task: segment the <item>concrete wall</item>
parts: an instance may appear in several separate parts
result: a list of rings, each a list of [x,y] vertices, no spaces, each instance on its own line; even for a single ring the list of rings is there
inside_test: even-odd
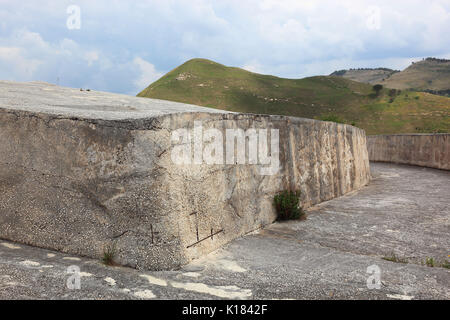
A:
[[[370,161],[391,162],[395,163],[415,165],[441,169],[450,170],[450,134],[400,134],[396,135],[386,135],[368,136],[367,141],[369,156]]]
[[[292,187],[302,190],[302,203],[306,207],[331,199],[360,188],[369,182],[370,176],[365,134],[363,130],[347,125],[297,118],[241,114],[181,113],[159,116],[147,121],[133,123],[121,121],[100,121],[87,119],[55,117],[47,114],[0,109],[0,238],[85,256],[100,258],[105,246],[116,242],[118,263],[138,268],[159,269],[176,268],[190,260],[217,248],[233,239],[273,222],[276,218],[272,203],[274,194],[285,188]],[[202,120],[205,127],[217,128],[224,133],[227,128],[275,128],[280,130],[280,151],[281,169],[277,174],[270,176],[259,175],[257,165],[175,165],[171,159],[171,133],[174,129],[192,126],[195,120]]]

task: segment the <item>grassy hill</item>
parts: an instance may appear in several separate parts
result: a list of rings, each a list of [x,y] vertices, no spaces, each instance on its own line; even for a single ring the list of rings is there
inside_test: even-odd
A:
[[[371,69],[365,68],[358,69],[340,70],[332,73],[331,76],[340,76],[355,81],[373,84],[379,83],[388,88],[402,89],[400,90],[410,89],[443,95],[450,96],[450,60],[442,59],[428,58],[421,61],[413,63],[407,68],[401,72],[384,68]]]
[[[377,97],[374,91],[372,85],[353,81],[338,76],[320,76],[301,79],[286,79],[253,73],[239,68],[229,67],[204,59],[193,59],[171,71],[138,94],[138,96],[176,101],[238,112],[257,113],[287,115],[333,121],[352,124],[365,129],[368,134],[419,132],[450,132],[450,98],[424,93],[383,89]]]
[[[414,63],[401,72],[394,74],[381,83],[386,87],[400,89],[407,89],[409,88],[422,91],[426,90],[439,91],[443,91],[448,90],[450,94],[450,60],[427,58],[427,59]]]
[[[360,68],[358,69],[341,70],[333,72],[330,76],[340,76],[345,78],[351,80],[359,82],[374,84],[380,83],[390,76],[400,71],[384,68]]]

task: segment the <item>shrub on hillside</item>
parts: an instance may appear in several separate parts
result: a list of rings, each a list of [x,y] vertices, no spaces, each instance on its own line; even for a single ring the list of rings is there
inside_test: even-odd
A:
[[[397,94],[397,90],[396,89],[392,89],[390,90],[388,95],[391,97],[395,97]]]
[[[381,91],[383,88],[384,87],[380,84],[377,84],[373,86],[373,90],[375,91],[376,96],[378,96]]]

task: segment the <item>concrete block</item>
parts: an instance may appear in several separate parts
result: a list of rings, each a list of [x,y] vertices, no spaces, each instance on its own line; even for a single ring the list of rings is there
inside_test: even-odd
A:
[[[233,113],[173,102],[60,87],[43,83],[19,83],[0,81],[0,238],[100,259],[105,246],[115,243],[117,249],[116,262],[127,266],[157,270],[178,268],[189,261],[213,250],[236,238],[273,222],[276,218],[272,203],[274,195],[283,189],[294,188],[302,190],[302,205],[306,207],[337,197],[366,185],[370,177],[366,138],[363,130],[347,125],[291,117]],[[181,164],[174,163],[173,154],[175,146],[173,132],[179,129],[193,130],[199,122],[204,131],[213,128],[225,138],[228,129],[279,130],[279,169],[273,175],[261,174],[261,164]]]

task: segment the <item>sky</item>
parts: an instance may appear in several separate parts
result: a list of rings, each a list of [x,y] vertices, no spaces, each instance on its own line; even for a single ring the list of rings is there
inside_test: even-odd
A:
[[[250,71],[290,78],[325,75],[339,69],[366,67],[386,67],[400,70],[425,57],[450,58],[450,0],[269,0],[132,0],[0,0],[0,80],[27,81],[44,81],[65,86],[135,95],[163,75],[191,58],[205,58],[230,66],[240,67]]]

